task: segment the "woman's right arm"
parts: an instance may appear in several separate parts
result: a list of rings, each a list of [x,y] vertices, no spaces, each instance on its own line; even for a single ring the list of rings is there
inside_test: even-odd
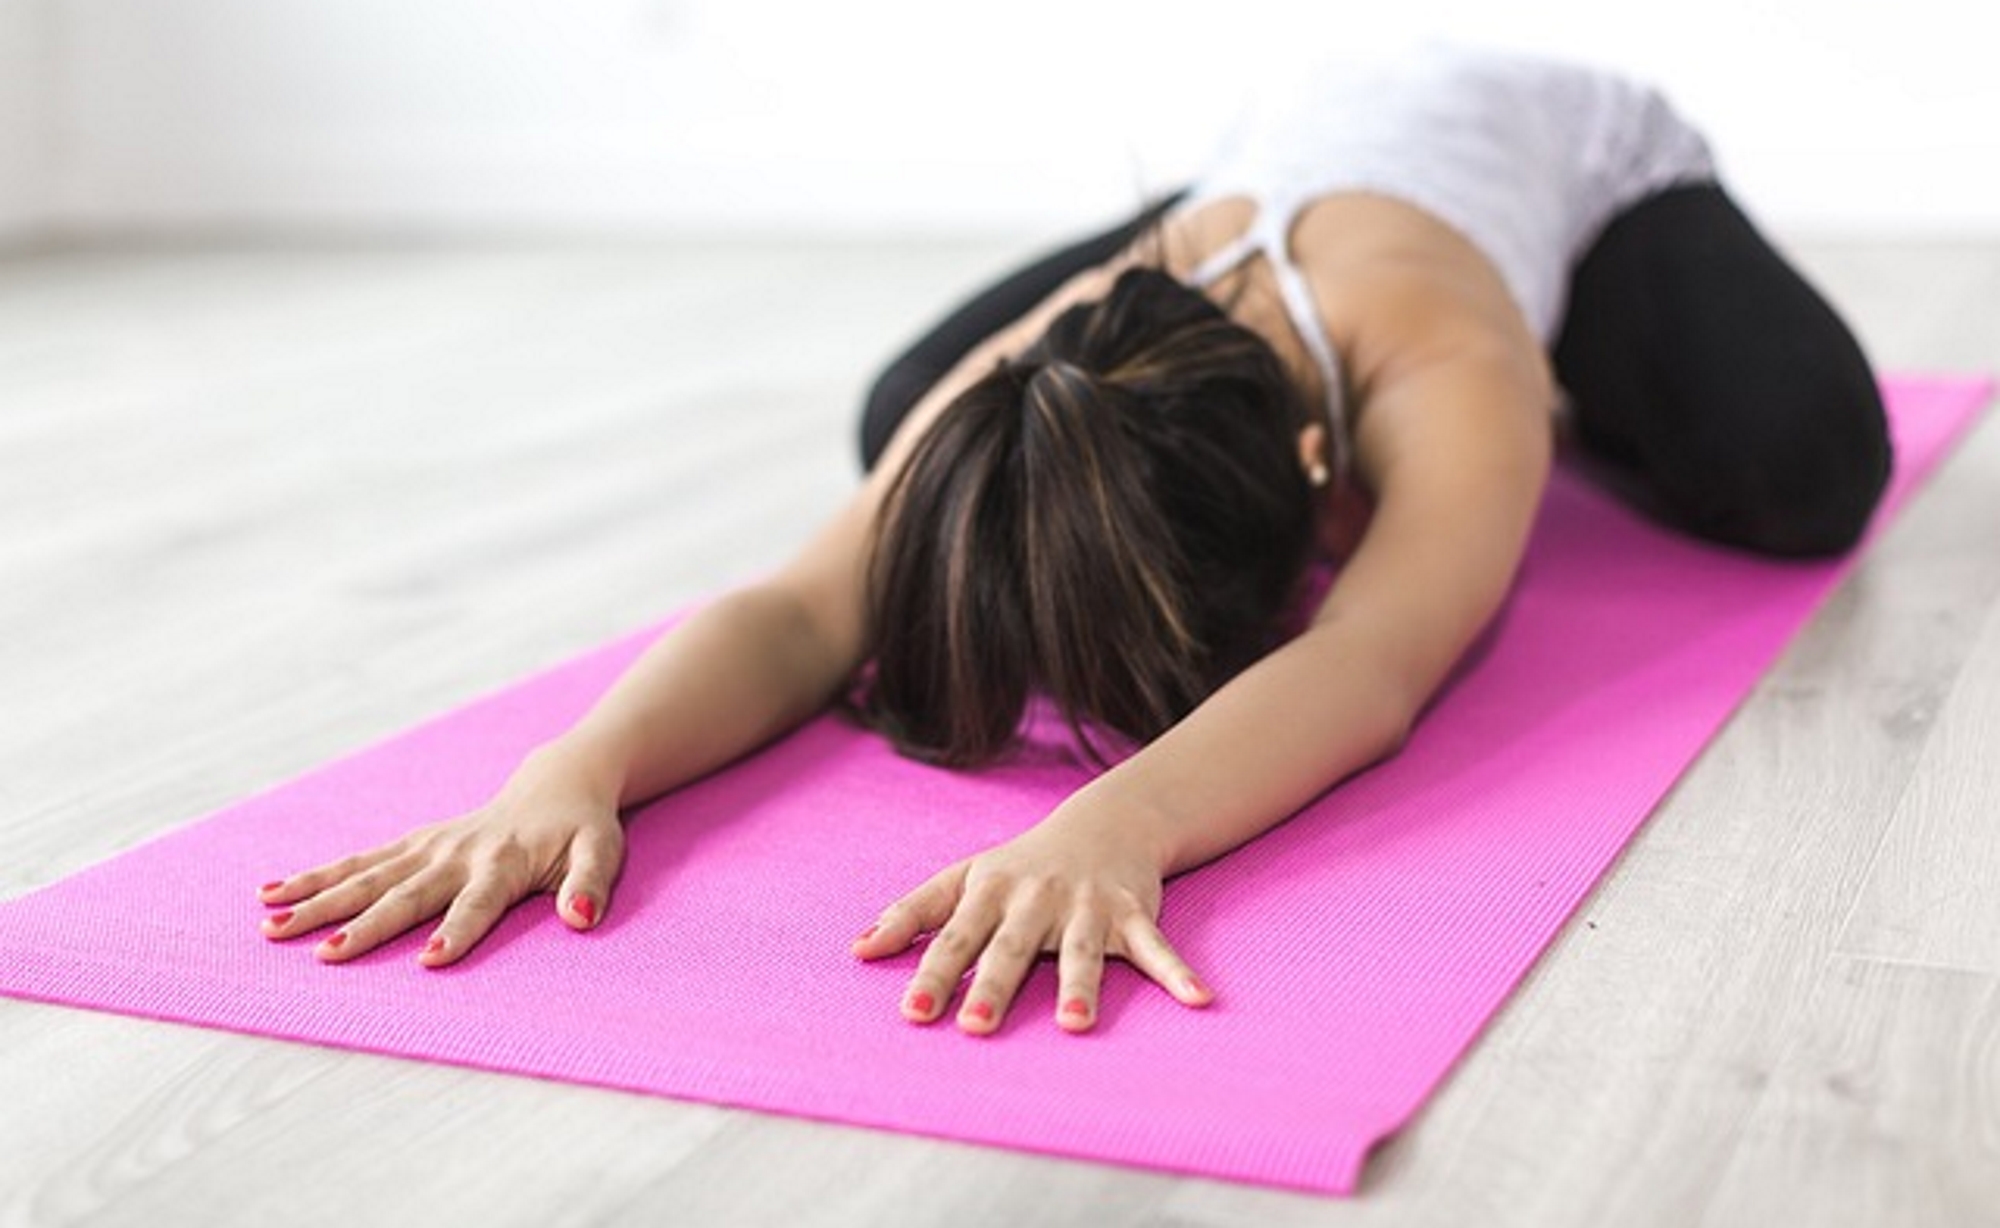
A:
[[[320,938],[314,953],[329,963],[350,960],[443,913],[419,959],[432,967],[452,963],[476,945],[511,907],[530,894],[554,891],[561,919],[579,931],[600,922],[625,853],[621,809],[687,783],[769,741],[823,708],[851,675],[862,655],[866,542],[883,483],[872,478],[784,569],[717,599],[663,634],[572,729],[530,753],[497,794],[475,811],[415,829],[394,841],[265,885],[260,897],[275,909],[262,922],[265,936],[286,941],[340,925]]]
[[[858,666],[863,650],[863,554],[870,510],[867,500],[857,497],[830,522],[792,563],[772,577],[724,594],[681,622],[644,653],[575,727],[535,753],[624,807],[642,802],[704,775],[775,738],[826,707]]]

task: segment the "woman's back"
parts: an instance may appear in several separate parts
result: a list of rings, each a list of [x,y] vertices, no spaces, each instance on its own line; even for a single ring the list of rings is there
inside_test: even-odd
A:
[[[1672,184],[1712,179],[1714,164],[1704,140],[1654,89],[1623,77],[1555,60],[1429,43],[1408,55],[1368,61],[1324,60],[1280,77],[1248,108],[1181,208],[1193,210],[1222,197],[1245,197],[1261,202],[1258,223],[1275,243],[1309,204],[1332,193],[1364,192],[1412,204],[1462,235],[1497,267],[1537,336],[1548,343],[1560,318],[1566,271],[1611,216],[1627,205]]]

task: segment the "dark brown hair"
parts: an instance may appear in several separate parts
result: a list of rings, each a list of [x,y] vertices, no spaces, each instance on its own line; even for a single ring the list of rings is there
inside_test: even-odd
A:
[[[905,755],[954,767],[987,763],[1017,742],[1029,696],[1041,691],[1058,707],[1087,755],[1104,763],[1090,725],[1148,742],[1271,646],[1277,619],[1299,580],[1312,542],[1311,491],[1298,457],[1297,433],[1309,421],[1307,405],[1271,347],[1200,294],[1159,270],[1141,267],[1124,272],[1103,300],[1070,307],[1028,350],[979,379],[941,412],[893,483],[872,545],[868,600],[871,672],[858,696],[861,713]]]

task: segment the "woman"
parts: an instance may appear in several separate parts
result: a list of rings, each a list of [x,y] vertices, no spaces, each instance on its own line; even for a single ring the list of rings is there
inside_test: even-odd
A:
[[[1658,517],[1717,542],[1787,556],[1842,551],[1859,537],[1889,471],[1883,412],[1868,365],[1847,328],[1756,232],[1716,182],[1705,143],[1653,92],[1613,76],[1527,58],[1434,49],[1386,64],[1313,75],[1254,114],[1198,183],[1121,226],[1027,267],[962,307],[882,375],[863,418],[866,483],[781,572],[718,600],[661,638],[571,731],[532,753],[488,805],[382,847],[264,886],[266,935],[282,941],[340,924],[314,951],[338,963],[442,913],[419,960],[450,965],[525,895],[553,890],[564,922],[583,931],[602,919],[624,851],[620,809],[699,777],[847,698],[904,752],[951,766],[988,762],[1013,744],[1030,693],[1045,693],[1106,769],[1025,834],[943,870],[883,912],[853,944],[859,958],[887,958],[932,934],[899,1008],[914,1023],[938,1020],[971,970],[954,1016],[967,1032],[992,1032],[1041,954],[1057,954],[1059,1027],[1089,1029],[1106,956],[1123,957],[1189,1007],[1212,996],[1156,926],[1164,880],[1251,840],[1348,775],[1391,753],[1508,591],[1548,474],[1558,414],[1585,453]],[[1314,547],[1342,563],[1309,611],[1295,604]]]

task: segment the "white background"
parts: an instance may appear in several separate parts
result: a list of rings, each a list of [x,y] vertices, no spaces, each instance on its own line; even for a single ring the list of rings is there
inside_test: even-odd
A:
[[[46,212],[44,194],[52,185],[51,169],[46,158],[47,118],[42,109],[47,90],[43,72],[48,63],[40,4],[25,0],[0,0],[0,235],[16,232]]]
[[[0,233],[332,228],[344,231],[642,232],[692,226],[913,234],[1060,227],[1099,220],[1193,169],[1230,107],[1266,66],[1317,46],[1364,48],[1435,33],[1592,59],[1651,77],[1712,136],[1727,176],[1756,212],[1796,234],[2000,234],[2000,86],[1990,0],[1684,0],[1642,7],[1613,0],[1235,0],[1210,5],[1122,0],[372,0],[0,0]]]

